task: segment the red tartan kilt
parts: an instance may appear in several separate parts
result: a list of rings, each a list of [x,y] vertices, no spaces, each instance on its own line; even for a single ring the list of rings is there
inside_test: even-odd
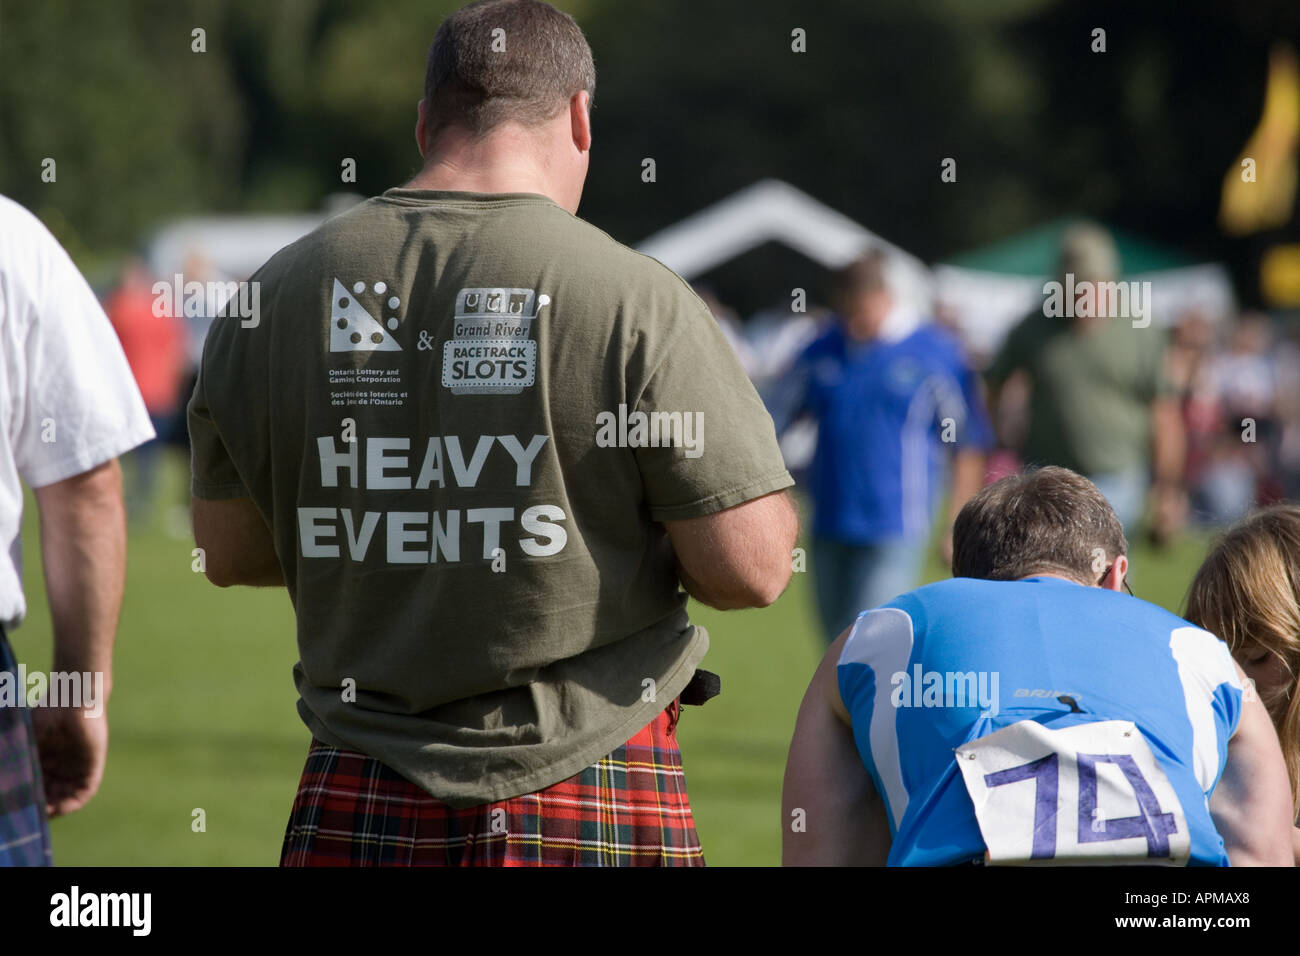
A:
[[[676,701],[621,747],[574,776],[541,791],[466,809],[451,808],[381,763],[362,754],[312,742],[286,832],[281,866],[704,866],[704,860],[691,813],[675,733],[680,704]]]

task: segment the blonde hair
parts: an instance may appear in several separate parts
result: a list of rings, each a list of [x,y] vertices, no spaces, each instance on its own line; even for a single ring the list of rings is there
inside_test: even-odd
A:
[[[1224,639],[1234,655],[1255,649],[1268,651],[1281,660],[1290,678],[1282,689],[1261,698],[1277,730],[1288,769],[1293,795],[1293,810],[1300,816],[1300,695],[1297,691],[1297,677],[1300,673],[1300,505],[1282,504],[1258,510],[1232,528],[1220,539],[1198,571],[1189,590],[1184,618]]]

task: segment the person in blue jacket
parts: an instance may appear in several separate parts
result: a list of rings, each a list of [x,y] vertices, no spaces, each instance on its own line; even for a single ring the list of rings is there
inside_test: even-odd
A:
[[[946,491],[952,516],[983,483],[985,455],[994,441],[979,383],[955,335],[935,322],[902,329],[888,281],[886,254],[876,249],[850,265],[839,275],[839,311],[828,329],[804,350],[768,395],[778,435],[806,415],[817,423],[818,438],[806,485],[813,503],[812,570],[818,609],[828,643],[851,621],[858,610],[881,603],[917,585],[934,519]]]

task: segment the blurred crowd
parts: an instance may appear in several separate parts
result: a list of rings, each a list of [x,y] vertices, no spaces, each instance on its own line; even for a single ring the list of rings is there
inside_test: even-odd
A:
[[[1186,445],[1180,479],[1187,498],[1187,521],[1196,526],[1219,527],[1232,523],[1255,507],[1285,500],[1300,500],[1300,318],[1247,311],[1216,320],[1199,311],[1188,311],[1169,322],[1161,334],[1163,371],[1176,402]],[[761,393],[773,403],[783,381],[807,347],[839,320],[836,309],[816,308],[795,315],[778,308],[760,312],[745,322],[706,285],[696,287]],[[1003,386],[994,424],[998,442],[988,459],[988,481],[1010,473],[1025,465],[1024,442],[1032,390],[1021,380]],[[811,459],[817,430],[793,427],[783,435],[783,446],[793,468],[802,471]],[[967,350],[973,369],[986,377],[996,356],[980,354]],[[962,339],[962,329],[941,319],[936,320]]]
[[[842,272],[829,308],[793,314],[781,308],[742,320],[706,287],[697,288],[771,410],[788,464],[811,499],[812,570],[826,638],[838,634],[852,608],[872,607],[917,583],[927,542],[938,539],[947,559],[951,517],[980,485],[1032,465],[1060,465],[1089,477],[1110,501],[1132,542],[1140,534],[1161,545],[1188,527],[1220,527],[1243,517],[1254,507],[1300,496],[1300,325],[1255,312],[1217,318],[1195,311],[1172,317],[1126,314],[1113,284],[1124,274],[1114,240],[1102,226],[1080,222],[1061,237],[1057,278],[1096,297],[1062,314],[1044,304],[1014,323],[991,354],[977,354],[960,325],[943,316],[902,321],[881,249],[869,252]]]
[[[125,493],[128,517],[134,523],[148,520],[161,507],[167,528],[178,538],[190,535],[188,485],[173,500],[161,501],[159,481],[164,450],[169,447],[181,450],[188,460],[189,444],[185,408],[195,383],[205,338],[216,312],[198,297],[173,305],[174,295],[160,295],[154,285],[160,281],[171,287],[171,278],[161,279],[153,274],[144,260],[135,256],[127,262],[116,285],[103,298],[103,306],[118,337],[145,404],[157,437],[126,456]],[[223,278],[200,256],[194,254],[185,263],[184,281],[205,283]]]
[[[1275,321],[1263,313],[1246,312],[1219,326],[1194,311],[1180,317],[1172,329],[1166,355],[1170,378],[1178,387],[1187,439],[1186,483],[1191,497],[1193,518],[1217,526],[1240,518],[1253,506],[1300,498],[1300,324]]]

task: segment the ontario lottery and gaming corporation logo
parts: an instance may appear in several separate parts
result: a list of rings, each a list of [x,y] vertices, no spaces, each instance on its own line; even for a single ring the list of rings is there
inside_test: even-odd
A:
[[[517,394],[536,382],[537,343],[531,336],[533,323],[542,308],[549,304],[550,297],[530,289],[474,287],[461,289],[457,296],[453,326],[453,337],[443,344],[442,384],[454,394]]]

